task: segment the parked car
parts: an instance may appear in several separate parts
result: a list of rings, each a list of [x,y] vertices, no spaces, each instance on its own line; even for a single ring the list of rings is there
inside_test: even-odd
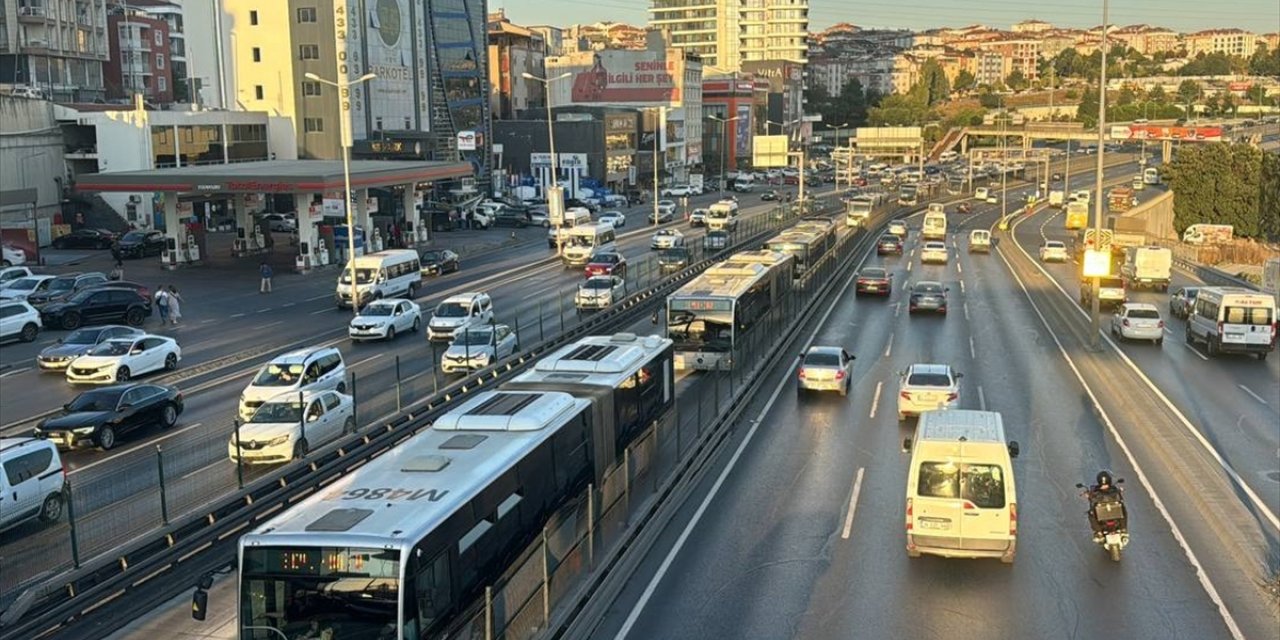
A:
[[[626,258],[620,253],[609,251],[594,253],[583,270],[588,278],[600,275],[615,275],[625,277],[627,268]]]
[[[74,384],[106,384],[127,382],[140,374],[164,370],[171,371],[177,368],[181,358],[181,349],[173,338],[150,334],[145,334],[134,338],[111,339],[94,347],[87,353],[74,359],[67,367],[65,373],[67,382]]]
[[[131,281],[115,280],[110,280],[105,283],[90,288],[97,289],[109,288],[118,289],[127,289],[137,292],[146,302],[146,308],[148,316],[152,313],[153,293],[149,286],[139,283]]]
[[[418,332],[422,323],[420,306],[411,300],[394,298],[386,298],[372,301],[363,307],[356,316],[349,322],[348,335],[354,341],[373,339],[393,340],[398,332]]]
[[[27,296],[27,301],[38,309],[42,309],[47,305],[68,300],[76,294],[84,290],[110,282],[106,275],[99,272],[65,274],[57,277],[42,291],[32,293]]]
[[[314,446],[322,445],[355,431],[354,404],[350,395],[334,390],[315,389],[278,394],[261,403],[252,414],[231,436],[228,442],[228,456],[234,462],[242,462],[246,464],[281,463],[305,457]]]
[[[7,243],[3,243],[0,247],[0,266],[6,268],[25,264],[27,261],[27,256],[23,249]]]
[[[420,253],[420,268],[422,275],[427,276],[453,272],[457,272],[460,267],[459,256],[451,250],[443,249],[425,250]]]
[[[144,299],[136,292],[125,289],[102,288],[80,291],[65,301],[49,303],[40,309],[42,320],[47,327],[71,330],[76,329],[83,325],[106,323],[123,323],[132,326],[141,326],[148,314],[149,301]]]
[[[131,231],[122,236],[113,244],[123,258],[140,258],[148,256],[160,256],[166,247],[167,241],[164,232],[155,230],[147,231]]]
[[[40,371],[63,371],[76,358],[87,353],[96,346],[111,339],[131,339],[144,335],[144,331],[133,327],[118,325],[105,325],[94,327],[86,327],[73,331],[42,350],[36,358],[37,365]]]
[[[109,249],[115,240],[115,234],[107,230],[95,229],[79,229],[53,239],[51,246],[55,249]]]
[[[660,195],[668,197],[680,197],[684,196],[697,195],[696,191],[692,186],[685,184],[679,184],[666,187],[662,189]]]
[[[473,325],[456,333],[451,344],[442,356],[441,363],[441,371],[446,374],[465,373],[482,369],[513,355],[517,347],[517,336],[507,324]]]
[[[296,217],[291,213],[268,213],[260,216],[259,220],[266,223],[269,230],[273,232],[292,232],[297,230],[297,224]]]
[[[17,266],[7,265],[0,268],[0,290],[6,289],[15,282],[24,278],[32,277],[34,274],[30,269],[24,266]]]
[[[43,325],[39,312],[24,300],[7,300],[0,302],[0,340],[16,339],[25,342],[31,342],[36,339]]]
[[[108,450],[116,446],[119,437],[143,431],[152,427],[167,429],[173,426],[184,409],[183,394],[176,388],[168,385],[131,383],[116,385],[85,391],[64,406],[57,415],[45,419],[38,424],[37,433],[63,450],[92,447]]]

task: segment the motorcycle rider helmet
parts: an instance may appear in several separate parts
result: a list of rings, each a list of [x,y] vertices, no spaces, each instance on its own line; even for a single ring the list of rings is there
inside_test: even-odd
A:
[[[1110,471],[1105,469],[1098,472],[1096,476],[1096,487],[1099,489],[1108,490],[1112,489],[1114,484],[1112,475]]]

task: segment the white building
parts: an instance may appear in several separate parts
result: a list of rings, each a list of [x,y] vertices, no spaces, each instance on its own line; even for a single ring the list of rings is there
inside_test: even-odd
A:
[[[706,65],[732,71],[745,61],[784,60],[806,62],[809,16],[808,0],[710,0],[695,2],[687,0],[651,0],[649,25],[667,32],[672,46],[701,57]]]
[[[1213,29],[1187,34],[1183,38],[1187,56],[1193,58],[1200,54],[1220,53],[1233,56],[1249,56],[1253,54],[1256,48],[1257,38],[1256,34],[1235,28],[1229,29]]]

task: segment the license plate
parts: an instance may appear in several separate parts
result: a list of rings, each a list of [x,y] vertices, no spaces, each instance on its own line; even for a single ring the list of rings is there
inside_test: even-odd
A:
[[[1106,545],[1117,545],[1121,544],[1121,535],[1117,533],[1110,533],[1106,535]]]
[[[867,285],[866,288],[869,291],[878,291],[879,287],[876,285]]]
[[[951,521],[949,519],[935,518],[919,518],[917,522],[922,529],[939,530],[945,530],[950,528]]]

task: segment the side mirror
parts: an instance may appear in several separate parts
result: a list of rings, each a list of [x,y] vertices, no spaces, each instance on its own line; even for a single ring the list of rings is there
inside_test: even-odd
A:
[[[1115,480],[1116,485],[1117,484],[1124,484],[1124,480],[1123,478],[1119,478]]]
[[[911,451],[912,445],[912,439],[909,437],[905,437],[902,442],[902,451],[907,452]]]
[[[193,619],[199,621],[204,621],[206,618],[206,614],[208,602],[208,592],[198,587],[192,596],[191,614]]]
[[[1084,484],[1080,483],[1076,483],[1075,486],[1076,488],[1080,489],[1084,489],[1086,488]]]
[[[958,379],[963,378],[965,374],[958,372],[955,374],[955,378]]]
[[[1017,458],[1020,452],[1020,444],[1016,441],[1010,441],[1008,444],[1008,450],[1011,458]]]

